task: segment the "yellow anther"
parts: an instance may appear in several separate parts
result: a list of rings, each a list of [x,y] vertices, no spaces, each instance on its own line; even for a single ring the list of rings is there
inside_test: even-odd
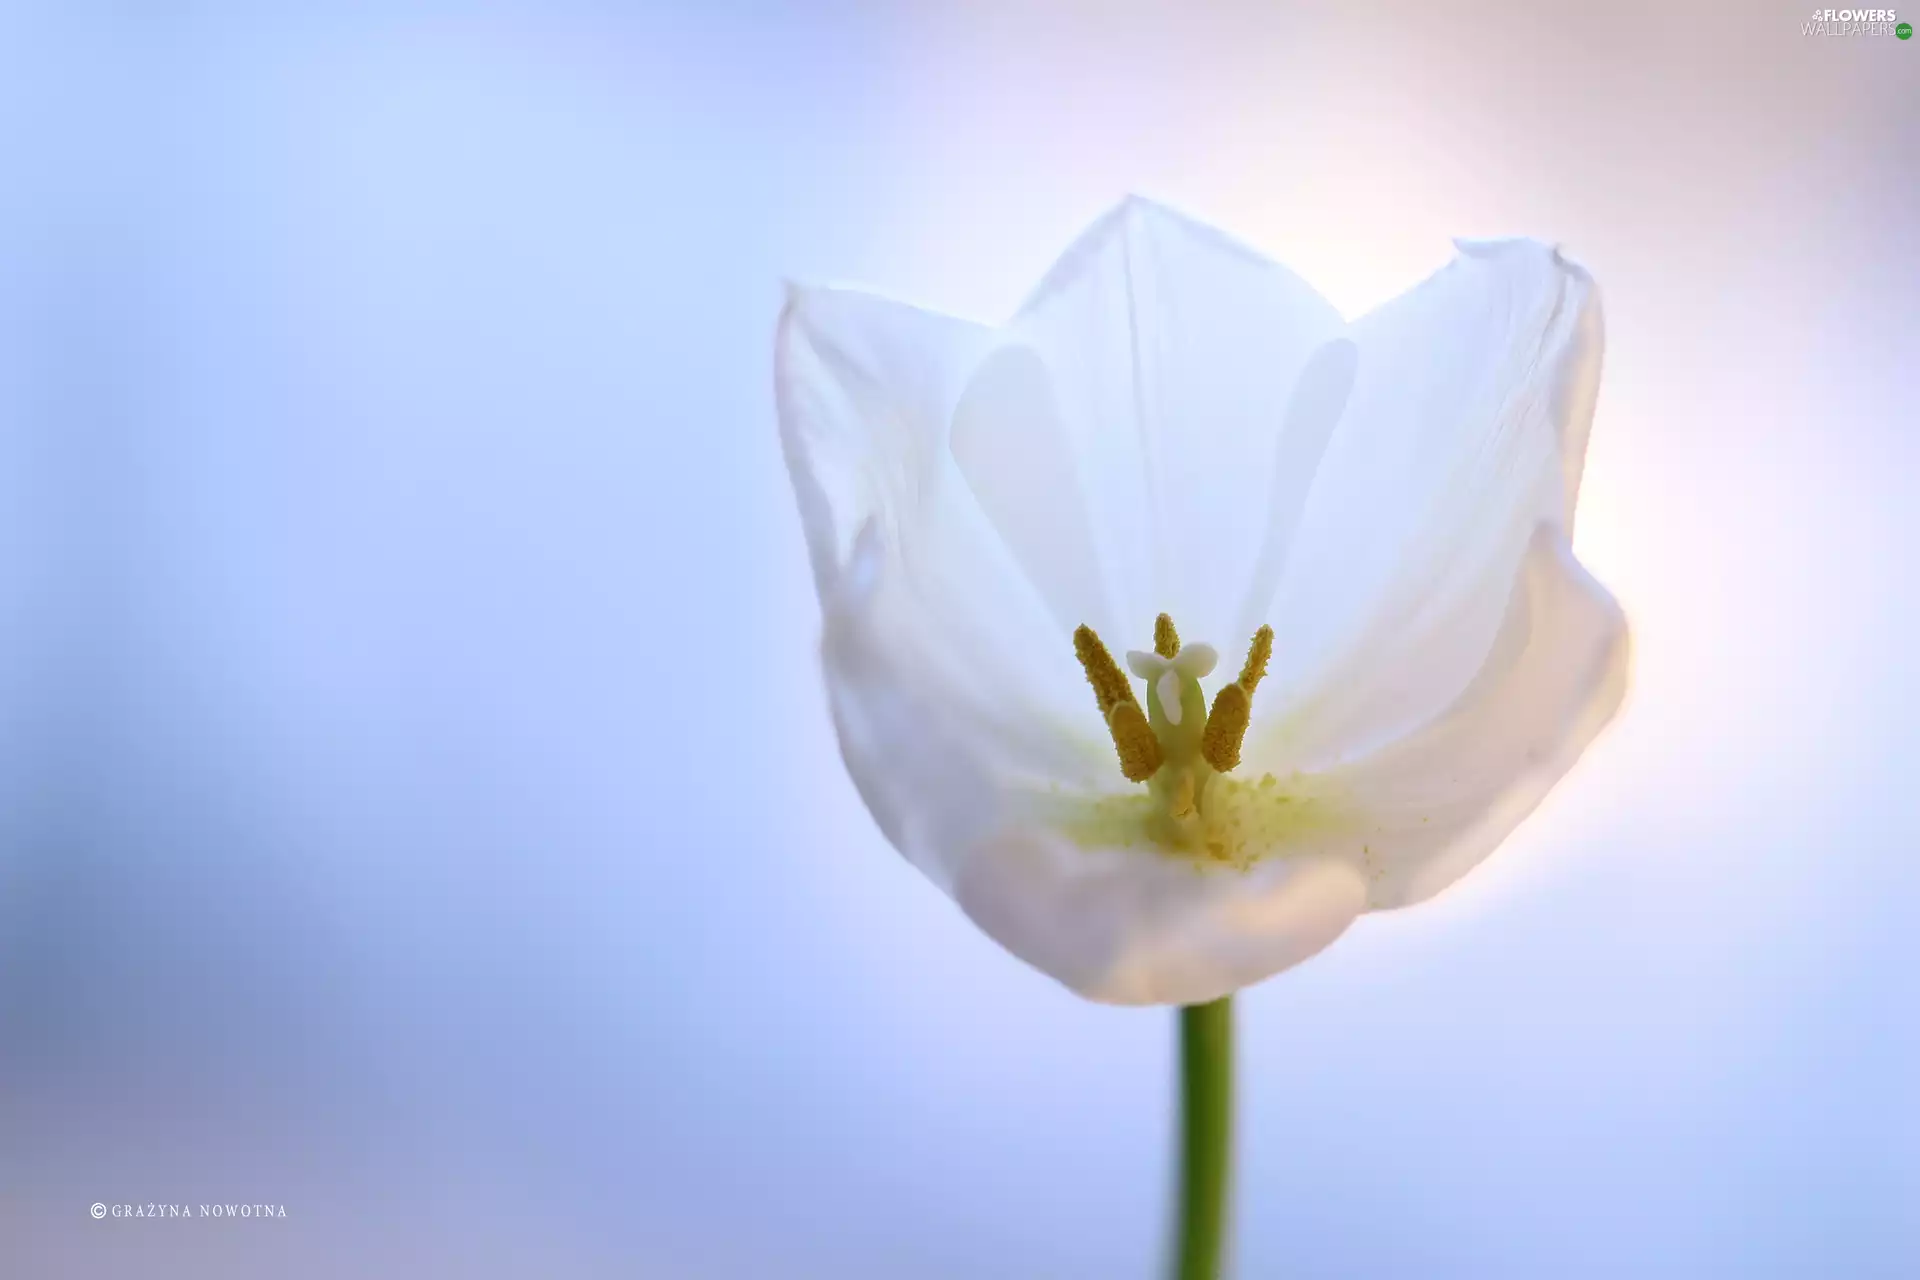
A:
[[[1160,657],[1170,660],[1178,655],[1181,648],[1181,643],[1170,615],[1164,612],[1157,615],[1154,632],[1154,650]]]
[[[1096,633],[1083,624],[1074,632],[1075,651],[1095,692],[1101,714],[1107,718],[1115,705],[1135,700],[1131,686]]]
[[[1120,760],[1123,775],[1131,781],[1144,782],[1153,777],[1164,761],[1162,749],[1148,722],[1145,714],[1136,702],[1128,701],[1114,705],[1109,715],[1108,721]]]
[[[1083,624],[1074,633],[1075,651],[1095,692],[1102,716],[1107,722],[1119,756],[1123,775],[1132,781],[1141,782],[1150,779],[1163,763],[1162,749],[1138,703],[1131,685],[1095,632]]]
[[[1237,767],[1250,718],[1251,697],[1258,684],[1264,677],[1272,652],[1273,633],[1271,627],[1263,625],[1254,636],[1244,665],[1237,681],[1224,687],[1217,693],[1203,733],[1202,756],[1216,771],[1225,772]]]
[[[1271,626],[1263,625],[1256,633],[1251,642],[1247,658],[1237,681],[1251,695],[1260,681],[1264,678],[1272,650],[1273,634]]]
[[[1228,772],[1237,766],[1250,715],[1250,696],[1242,685],[1233,683],[1225,686],[1217,693],[1205,726],[1202,739],[1202,758],[1217,771]]]

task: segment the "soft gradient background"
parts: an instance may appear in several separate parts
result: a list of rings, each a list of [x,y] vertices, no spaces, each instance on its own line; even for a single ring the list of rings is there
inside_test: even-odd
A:
[[[1450,236],[1528,233],[1562,241],[1603,283],[1611,338],[1578,547],[1636,624],[1636,684],[1623,717],[1492,864],[1428,908],[1364,922],[1328,954],[1245,994],[1238,1274],[1247,1277],[1909,1277],[1920,1273],[1920,690],[1913,637],[1920,628],[1920,41],[1804,38],[1805,4],[1103,4],[496,6],[145,5],[71,2],[0,9],[0,1273],[8,1277],[1152,1277],[1160,1256],[1170,1140],[1170,1018],[1085,1005],[997,950],[883,844],[838,765],[813,664],[818,616],[772,422],[769,358],[781,276],[850,280],[986,319],[1003,315],[1080,227],[1129,189],[1182,205],[1281,256],[1355,312],[1443,263]],[[282,1202],[287,1221],[90,1221],[94,1202]]]

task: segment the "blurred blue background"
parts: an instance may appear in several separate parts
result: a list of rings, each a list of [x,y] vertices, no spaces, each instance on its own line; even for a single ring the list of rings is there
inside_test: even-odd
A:
[[[1427,908],[1365,921],[1330,952],[1244,996],[1238,1268],[1243,1277],[1900,1277],[1920,1274],[1920,974],[1915,371],[1920,365],[1920,48],[1888,39],[1803,37],[1803,4],[1452,5],[818,5],[112,5],[0,6],[0,1273],[10,1276],[1147,1277],[1157,1273],[1170,1177],[1170,1017],[1085,1005],[997,950],[883,844],[839,767],[813,662],[818,619],[770,409],[770,339],[783,276],[852,281],[988,320],[1005,314],[1078,228],[1129,189],[1175,202],[1279,255],[1355,313],[1443,263],[1452,234],[1560,239],[1604,287],[1611,342],[1577,545],[1635,621],[1637,682],[1623,717],[1492,864]],[[90,1221],[93,1201],[284,1203],[286,1221]]]

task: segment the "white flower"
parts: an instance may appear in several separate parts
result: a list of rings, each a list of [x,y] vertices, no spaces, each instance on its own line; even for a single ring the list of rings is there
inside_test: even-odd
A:
[[[1117,1003],[1202,1003],[1312,956],[1362,913],[1426,900],[1480,862],[1537,804],[1619,707],[1626,686],[1627,628],[1617,604],[1575,561],[1568,543],[1603,345],[1592,279],[1549,247],[1527,241],[1462,243],[1456,261],[1408,293],[1351,324],[1287,269],[1162,207],[1130,199],[1084,233],[1009,324],[990,328],[847,290],[794,288],[776,338],[778,416],[823,610],[822,666],[848,772],[887,838],[1003,946],[1087,997]],[[1177,630],[1250,656],[1207,700],[1214,650],[1180,643]],[[1141,689],[1119,672],[1106,647],[1151,639],[1153,651],[1127,654]]]

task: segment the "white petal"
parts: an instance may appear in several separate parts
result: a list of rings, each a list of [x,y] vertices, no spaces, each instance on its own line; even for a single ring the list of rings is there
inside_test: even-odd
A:
[[[1123,634],[1110,603],[1081,488],[1076,459],[1060,422],[1048,370],[1032,350],[1016,344],[994,350],[976,371],[954,413],[951,428],[951,451],[983,510],[1034,587],[1047,603],[1064,635],[1083,623],[1106,635]]]
[[[1216,999],[1307,959],[1337,938],[1365,906],[1365,884],[1355,865],[1335,857],[1269,858],[1244,871],[1224,866],[1198,866],[1187,859],[1140,848],[1084,848],[1040,826],[1018,826],[998,833],[977,851],[954,886],[955,896],[974,922],[1011,951],[1087,998],[1115,1004],[1189,1004]]]
[[[853,538],[871,516],[895,513],[913,501],[918,483],[937,472],[948,418],[974,368],[993,343],[990,329],[849,290],[792,286],[776,334],[776,390],[781,435],[820,591],[825,595],[851,552]]]
[[[1344,413],[1315,478],[1271,612],[1277,642],[1270,680],[1257,701],[1247,760],[1273,769],[1314,768],[1361,754],[1431,721],[1456,699],[1486,657],[1527,542],[1540,521],[1568,529],[1591,417],[1602,343],[1599,303],[1589,278],[1546,245],[1515,241],[1469,247],[1446,270],[1352,326],[1358,364]]]
[[[1577,563],[1563,534],[1549,522],[1536,532],[1489,656],[1467,689],[1444,715],[1415,734],[1326,776],[1366,818],[1365,857],[1370,907],[1391,908],[1422,901],[1449,885],[1488,855],[1539,803],[1619,709],[1627,686],[1629,644],[1626,622],[1615,600]]]
[[[913,671],[891,645],[883,625],[884,609],[877,601],[886,572],[877,526],[870,523],[857,539],[844,573],[823,603],[822,659],[830,708],[849,775],[884,835],[900,852],[943,888],[952,888],[955,852],[969,848],[994,826],[1003,788],[995,774],[992,737],[968,712],[965,700],[941,694],[924,673]]]
[[[1166,610],[1186,633],[1217,637],[1236,631],[1256,563],[1268,548],[1273,499],[1305,492],[1294,476],[1311,471],[1339,397],[1338,367],[1322,371],[1309,395],[1298,397],[1303,372],[1324,345],[1338,340],[1346,327],[1337,312],[1297,276],[1215,231],[1147,201],[1131,198],[1091,227],[1061,259],[1007,331],[1046,364],[1059,428],[1073,456],[1093,541],[1103,561],[1104,590],[1126,635]]]
[[[862,663],[842,663],[838,696],[927,703],[927,715],[967,721],[971,732],[987,735],[1004,757],[1003,768],[1066,780],[1112,756],[1070,643],[979,510],[947,449],[947,422],[992,337],[978,327],[848,291],[795,289],[781,321],[777,342],[776,390],[782,438],[826,615],[860,613]],[[846,585],[856,531],[868,530],[867,588],[855,592]]]
[[[1138,650],[1129,650],[1126,654],[1126,660],[1130,671],[1138,678],[1148,681],[1155,680],[1168,669],[1168,662],[1157,654]]]
[[[1275,451],[1267,510],[1267,522],[1235,624],[1229,634],[1236,640],[1251,637],[1270,617],[1277,588],[1291,561],[1300,520],[1327,447],[1350,395],[1357,366],[1357,347],[1345,337],[1326,342],[1316,350],[1303,369],[1290,400]]]

